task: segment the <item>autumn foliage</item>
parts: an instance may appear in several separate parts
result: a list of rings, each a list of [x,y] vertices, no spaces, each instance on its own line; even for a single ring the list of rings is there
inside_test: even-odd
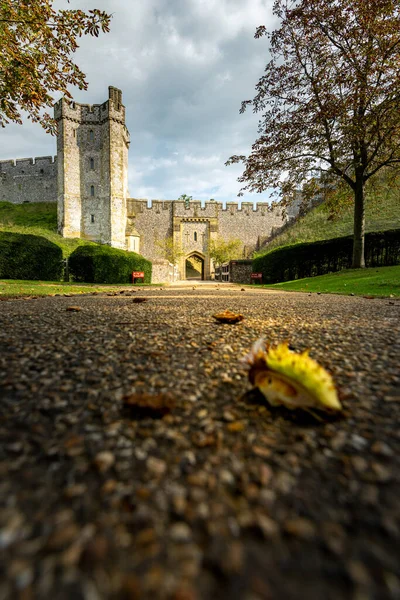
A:
[[[258,27],[255,37],[268,36],[271,57],[257,85],[255,98],[242,103],[242,112],[248,107],[262,114],[259,124],[259,135],[249,156],[232,155],[227,164],[244,162],[244,172],[238,180],[245,184],[242,190],[261,192],[274,187],[285,204],[293,200],[297,190],[312,179],[317,186],[309,186],[309,192],[318,193],[318,187],[335,189],[339,182],[346,185],[354,198],[354,226],[353,267],[364,266],[365,186],[382,168],[394,168],[400,161],[400,4],[397,0],[275,0],[274,13],[281,25],[270,34],[264,26]]]
[[[54,0],[0,0],[0,125],[4,127],[9,122],[22,123],[22,111],[26,111],[33,122],[40,121],[46,130],[54,132],[55,124],[49,114],[43,114],[41,109],[50,107],[54,104],[53,93],[60,93],[70,98],[69,86],[76,86],[80,89],[87,89],[85,75],[73,61],[72,57],[78,46],[78,38],[87,34],[97,37],[101,31],[109,32],[110,16],[96,8],[85,13],[81,10],[54,10]]]

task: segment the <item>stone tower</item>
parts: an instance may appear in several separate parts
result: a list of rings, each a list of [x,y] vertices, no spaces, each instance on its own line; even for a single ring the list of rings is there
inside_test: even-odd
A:
[[[58,125],[57,151],[58,173],[58,231],[66,238],[82,238],[107,244],[119,248],[126,249],[126,213],[128,166],[129,133],[125,125],[125,108],[122,104],[122,92],[114,87],[109,87],[109,99],[101,105],[88,105],[71,102],[64,98],[55,105],[54,112]]]

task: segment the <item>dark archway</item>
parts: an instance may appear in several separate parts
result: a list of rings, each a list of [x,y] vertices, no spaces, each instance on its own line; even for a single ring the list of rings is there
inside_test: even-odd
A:
[[[185,263],[185,280],[204,280],[204,258],[197,254],[198,253],[194,253],[186,258]]]

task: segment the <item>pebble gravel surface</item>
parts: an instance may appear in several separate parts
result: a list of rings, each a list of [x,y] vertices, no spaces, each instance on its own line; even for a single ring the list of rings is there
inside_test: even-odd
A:
[[[127,291],[109,295],[15,299],[0,301],[0,600],[320,600],[379,600],[400,598],[400,425],[400,333],[400,300],[287,293],[216,285]],[[307,413],[268,407],[259,393],[250,387],[245,366],[238,361],[261,335],[271,342],[288,341],[297,352],[309,348],[311,355],[333,374],[344,409],[342,416],[317,420]],[[211,315],[228,309],[245,316],[238,324],[218,324]]]

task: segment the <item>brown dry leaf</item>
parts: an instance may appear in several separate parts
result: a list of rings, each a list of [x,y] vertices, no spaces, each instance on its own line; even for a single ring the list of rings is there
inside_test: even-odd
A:
[[[67,438],[64,442],[64,447],[67,449],[78,446],[81,446],[84,442],[84,438],[81,436],[76,435],[72,435]]]
[[[68,312],[78,312],[82,310],[82,308],[78,306],[70,306],[66,308],[67,313]]]
[[[240,432],[244,430],[245,429],[245,425],[243,422],[239,421],[236,421],[229,423],[227,426],[228,431],[233,432]]]
[[[215,436],[211,435],[207,435],[199,433],[196,433],[192,435],[192,442],[196,447],[201,448],[212,446],[216,445],[216,440]]]
[[[151,394],[143,392],[144,393],[135,393],[128,395],[123,398],[124,407],[130,411],[131,415],[136,418],[144,418],[149,417],[156,418],[160,418],[170,413],[176,404],[174,398],[168,394]]]
[[[226,310],[222,312],[214,315],[213,314],[213,318],[217,320],[217,321],[221,323],[232,324],[238,323],[244,319],[244,315],[237,313],[235,313],[229,310]]]

